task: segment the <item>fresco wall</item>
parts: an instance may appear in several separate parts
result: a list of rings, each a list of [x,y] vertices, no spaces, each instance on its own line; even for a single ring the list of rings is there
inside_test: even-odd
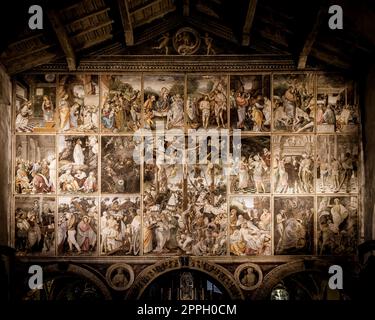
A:
[[[19,255],[70,256],[164,256],[185,254],[199,256],[352,255],[359,240],[361,223],[360,165],[361,153],[358,99],[353,83],[339,74],[306,73],[249,74],[105,74],[101,75],[71,74],[54,74],[26,75],[14,97],[12,164],[13,168],[12,241]]]

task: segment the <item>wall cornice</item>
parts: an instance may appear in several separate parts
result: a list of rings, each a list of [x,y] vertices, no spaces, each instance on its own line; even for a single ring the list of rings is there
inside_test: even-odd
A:
[[[214,56],[177,56],[173,55],[167,56],[125,56],[102,56],[85,58],[81,60],[75,72],[93,72],[97,73],[114,72],[176,72],[195,72],[199,73],[210,72],[222,72],[226,73],[243,72],[257,72],[290,71],[296,69],[295,63],[290,56],[260,55],[236,55]],[[26,73],[55,72],[68,72],[67,64],[63,62],[44,64],[29,71]]]

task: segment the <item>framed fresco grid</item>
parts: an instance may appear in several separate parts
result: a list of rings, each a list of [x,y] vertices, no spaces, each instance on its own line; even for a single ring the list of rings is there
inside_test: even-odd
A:
[[[243,257],[282,255],[352,255],[361,235],[361,169],[360,118],[355,84],[342,75],[317,72],[222,74],[157,74],[144,72],[131,74],[27,74],[23,82],[24,94],[14,99],[13,132],[13,160],[12,242],[20,256],[110,257],[114,256],[154,258],[177,255],[208,256],[213,259],[231,256],[235,259]]]

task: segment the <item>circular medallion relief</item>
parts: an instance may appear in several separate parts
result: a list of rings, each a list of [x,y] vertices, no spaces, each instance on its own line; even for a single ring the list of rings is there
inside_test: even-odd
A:
[[[134,272],[131,266],[127,264],[118,263],[118,264],[111,265],[107,270],[106,274],[106,278],[107,282],[111,288],[118,291],[122,291],[126,290],[133,284],[134,280]]]
[[[46,74],[45,75],[45,79],[47,82],[51,82],[55,81],[56,76],[55,75],[55,74],[48,73]]]
[[[198,32],[193,29],[189,27],[185,27],[178,30],[173,37],[173,44],[174,48],[178,54],[183,55],[191,55],[197,52],[200,46],[201,40],[199,35]]]
[[[257,288],[261,285],[263,278],[262,270],[261,269],[258,265],[251,263],[247,263],[239,265],[235,271],[234,276],[240,287],[244,290],[253,290]]]

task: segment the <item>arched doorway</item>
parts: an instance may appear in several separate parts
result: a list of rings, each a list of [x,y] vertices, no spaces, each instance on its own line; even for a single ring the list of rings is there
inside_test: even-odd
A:
[[[191,270],[185,268],[168,272],[158,277],[147,286],[140,298],[141,300],[164,301],[187,300],[209,300],[207,301],[229,299],[229,295],[226,289],[217,281],[215,279],[204,273],[196,270]]]
[[[175,287],[185,271],[192,275],[185,275],[186,279],[184,281],[193,285],[193,289],[197,287],[197,291],[201,290],[201,293],[194,299],[209,300],[210,295],[222,295],[226,298],[234,300],[244,300],[243,292],[234,278],[232,273],[222,266],[196,257],[182,256],[160,261],[142,270],[137,276],[132,285],[129,289],[126,296],[126,300],[137,300],[146,298],[150,293],[144,293],[148,290],[156,290],[168,287],[166,297],[170,296],[172,300],[177,300],[177,295],[173,296],[173,292],[178,292],[171,289],[171,295],[169,295],[169,288]],[[172,276],[173,281],[164,280],[163,275]],[[202,287],[204,292],[202,294]]]
[[[109,300],[112,298],[110,292],[105,284],[98,276],[88,269],[72,264],[61,265],[53,264],[44,267],[43,287],[42,290],[35,289],[25,292],[22,298],[24,300],[48,300],[81,301],[94,301]]]
[[[306,271],[296,272],[282,279],[272,290],[269,299],[274,300],[302,300],[306,301],[311,300],[347,300],[351,298],[342,290],[331,290],[328,285],[327,275],[321,272],[314,270],[308,270]]]
[[[279,266],[270,271],[263,279],[263,284],[252,294],[252,300],[345,300],[350,299],[350,292],[352,284],[348,280],[346,284],[346,290],[331,290],[328,285],[328,280],[330,276],[327,269],[333,264],[328,261],[320,260],[306,261],[301,259],[296,261],[290,262]]]

